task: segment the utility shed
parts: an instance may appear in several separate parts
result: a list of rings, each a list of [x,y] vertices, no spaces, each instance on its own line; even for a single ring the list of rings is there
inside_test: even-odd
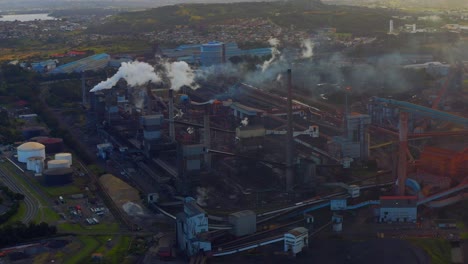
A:
[[[284,234],[284,250],[285,252],[289,252],[294,256],[305,248],[308,247],[308,229],[307,229],[303,227],[297,227]]]
[[[417,196],[381,196],[380,199],[380,222],[415,222],[417,218]]]
[[[231,234],[232,234],[238,237],[255,233],[256,231],[256,213],[250,210],[245,210],[239,212],[233,213],[229,215],[229,223],[234,227],[230,230]]]

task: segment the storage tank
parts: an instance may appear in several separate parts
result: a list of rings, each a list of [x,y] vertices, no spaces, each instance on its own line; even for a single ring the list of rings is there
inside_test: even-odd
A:
[[[30,138],[30,142],[31,141],[37,142],[41,140],[47,139],[50,137],[46,136],[36,136],[38,137],[34,137]]]
[[[33,157],[41,157],[45,160],[45,146],[39,143],[35,142],[27,142],[17,147],[18,162],[27,163],[28,158]]]
[[[48,169],[43,172],[44,179],[44,183],[47,185],[51,186],[58,185],[62,185],[67,184],[72,182],[72,178],[73,170],[70,168],[56,168],[52,169]]]
[[[49,160],[47,163],[47,167],[48,169],[63,168],[70,168],[70,165],[68,160]]]
[[[58,153],[62,151],[63,151],[63,140],[60,138],[42,138],[37,141],[38,142],[42,144],[46,147],[46,152],[47,154]]]
[[[35,173],[40,175],[40,173],[41,175],[44,169],[44,159],[38,159],[36,160],[35,169]]]
[[[31,138],[44,135],[45,133],[45,129],[42,127],[30,127],[22,130],[22,135],[24,139],[28,140]]]
[[[38,161],[43,163],[44,158],[40,157],[31,157],[27,159],[27,170],[34,171],[36,171],[36,166],[38,162]]]
[[[70,153],[58,153],[56,154],[55,155],[55,160],[67,160],[69,163],[69,165],[72,165],[72,154]]]

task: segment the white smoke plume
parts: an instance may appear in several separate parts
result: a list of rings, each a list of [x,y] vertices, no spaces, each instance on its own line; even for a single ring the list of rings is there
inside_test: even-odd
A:
[[[302,50],[302,54],[301,58],[305,58],[304,59],[308,58],[312,58],[313,54],[314,42],[313,42],[309,39],[304,39],[301,44]]]
[[[105,89],[111,89],[121,78],[125,79],[130,86],[135,86],[147,84],[148,82],[157,83],[161,81],[161,78],[155,72],[154,68],[150,65],[144,62],[135,61],[133,62],[123,62],[120,67],[116,74],[106,80],[101,82],[94,87],[90,92],[94,92]]]
[[[249,121],[247,117],[246,117],[241,121],[241,125],[243,126],[247,126],[249,123]]]
[[[281,82],[283,78],[283,76],[280,72],[277,76],[276,80],[277,82]]]
[[[170,89],[177,91],[184,86],[188,86],[194,89],[199,88],[195,81],[195,73],[187,63],[182,61],[178,61],[176,62],[168,63],[168,62],[164,65],[167,71],[167,75],[170,80],[171,84]]]
[[[262,70],[262,72],[264,72],[270,67],[273,62],[277,60],[277,59],[281,54],[281,53],[278,49],[280,42],[278,39],[274,38],[270,38],[268,41],[269,43],[272,47],[272,56],[270,59],[270,60],[264,62],[261,68]]]

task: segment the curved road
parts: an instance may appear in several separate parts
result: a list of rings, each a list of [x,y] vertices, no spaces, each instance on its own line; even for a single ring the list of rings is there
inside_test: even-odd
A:
[[[30,222],[35,218],[39,211],[39,204],[37,200],[32,196],[33,195],[26,190],[28,189],[23,187],[21,183],[16,182],[14,178],[9,176],[4,170],[0,168],[0,181],[4,183],[8,188],[14,192],[23,194],[25,197],[24,201],[26,208],[26,212],[21,221],[26,224]]]

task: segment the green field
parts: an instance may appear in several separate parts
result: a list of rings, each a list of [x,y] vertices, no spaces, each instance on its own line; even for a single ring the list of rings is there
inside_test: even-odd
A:
[[[90,258],[93,253],[101,253],[103,256],[103,263],[124,263],[125,257],[128,253],[128,250],[131,243],[132,238],[128,236],[78,236],[81,246],[77,250],[76,254],[73,254],[65,260],[64,264],[69,264],[90,263]]]

